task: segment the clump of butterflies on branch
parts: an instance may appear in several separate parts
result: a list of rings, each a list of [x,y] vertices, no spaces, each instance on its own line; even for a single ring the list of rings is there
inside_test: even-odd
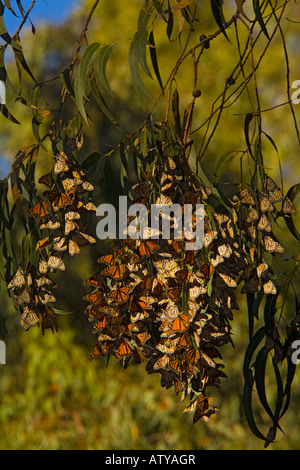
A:
[[[114,356],[126,368],[131,364],[145,364],[146,372],[160,374],[162,387],[174,387],[175,393],[181,395],[182,401],[189,400],[184,411],[193,414],[194,424],[201,418],[207,419],[216,412],[212,397],[206,394],[207,387],[220,386],[221,379],[226,377],[220,348],[231,341],[231,323],[234,310],[238,309],[235,291],[238,285],[249,300],[267,298],[266,306],[273,308],[269,327],[261,337],[268,345],[268,352],[273,351],[275,365],[283,361],[287,354],[274,322],[274,301],[279,293],[273,279],[273,272],[266,258],[285,251],[273,233],[273,216],[291,218],[296,212],[293,202],[287,195],[283,195],[279,185],[265,172],[260,190],[250,186],[239,190],[231,199],[231,205],[224,204],[213,187],[207,187],[189,167],[178,145],[173,142],[164,149],[160,146],[149,146],[153,149],[145,155],[139,154],[137,175],[140,179],[130,190],[131,204],[142,204],[148,208],[150,225],[151,204],[162,205],[180,204],[184,212],[185,203],[193,206],[192,229],[195,234],[196,204],[204,204],[204,244],[200,250],[186,250],[184,234],[180,240],[171,235],[170,239],[136,239],[128,237],[118,243],[113,242],[109,253],[98,258],[100,269],[84,282],[91,289],[83,298],[88,303],[85,312],[98,338],[90,359]],[[76,160],[72,152],[81,148],[81,143],[74,139],[68,139],[68,150],[53,155],[53,169],[39,178],[38,183],[48,187],[29,211],[28,215],[40,235],[35,247],[35,260],[17,268],[7,287],[20,313],[20,324],[26,331],[39,324],[44,329],[58,330],[55,309],[50,305],[57,301],[52,291],[56,284],[50,275],[66,269],[64,255],[79,255],[81,247],[98,242],[86,225],[85,215],[97,208],[92,200],[93,186],[88,180],[88,172]],[[170,214],[169,221],[172,230],[174,219]],[[156,128],[162,128],[162,123],[157,123]]]

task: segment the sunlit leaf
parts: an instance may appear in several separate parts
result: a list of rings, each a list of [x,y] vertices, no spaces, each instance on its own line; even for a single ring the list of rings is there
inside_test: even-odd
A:
[[[107,62],[116,44],[112,44],[102,45],[98,53],[97,62],[97,68],[96,68],[98,75],[98,77],[103,87],[111,94],[113,94],[107,79],[106,72]]]
[[[98,43],[93,43],[86,49],[84,53],[78,68],[76,71],[74,78],[74,88],[75,100],[78,108],[85,122],[87,122],[87,116],[84,103],[86,87],[86,82],[88,75],[96,57],[96,53],[101,45]]]
[[[111,112],[108,108],[101,93],[98,88],[95,80],[93,76],[90,81],[91,88],[93,93],[93,95],[101,109],[109,120],[118,128],[120,128],[120,127],[117,121]]]

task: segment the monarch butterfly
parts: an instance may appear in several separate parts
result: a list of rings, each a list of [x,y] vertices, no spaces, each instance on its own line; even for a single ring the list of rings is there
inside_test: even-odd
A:
[[[98,342],[94,347],[93,350],[90,355],[90,360],[94,359],[96,357],[102,357],[107,354],[108,350],[107,344]]]
[[[109,342],[114,341],[121,336],[122,336],[122,332],[119,330],[115,328],[113,328],[105,327],[100,333],[98,337],[98,341],[106,343],[106,342],[111,341]]]
[[[91,202],[89,202],[83,205],[83,206],[85,210],[90,211],[96,211],[97,209],[97,207]]]
[[[80,249],[76,242],[71,239],[70,238],[68,246],[69,252],[70,255],[73,256],[80,253]]]
[[[52,303],[56,301],[56,299],[50,292],[46,291],[40,291],[36,296],[36,300],[40,302],[45,305],[46,304],[50,302]]]
[[[48,266],[51,270],[54,269],[58,269],[62,271],[65,271],[65,265],[63,261],[60,257],[58,257],[51,255],[48,261]]]
[[[46,191],[42,194],[47,197],[51,203],[54,210],[56,210],[72,203],[74,199],[74,194],[76,194],[72,191],[65,192],[53,191]]]
[[[46,223],[43,224],[39,227],[42,229],[52,229],[50,230],[56,229],[60,227],[60,223],[59,221],[54,219],[52,221],[51,219]]]
[[[35,277],[35,281],[37,288],[39,288],[46,285],[55,285],[55,284],[52,280],[45,276],[41,276],[43,277]]]
[[[224,258],[221,255],[217,254],[215,258],[211,258],[210,260],[212,268],[213,267],[214,268],[223,262],[224,262]]]
[[[63,187],[65,191],[69,191],[75,188],[82,183],[82,180],[78,179],[66,178],[62,180]]]
[[[64,237],[63,236],[60,240],[58,236],[58,239],[55,244],[54,243],[53,249],[57,251],[63,251],[67,250],[67,245],[64,245],[66,238]]]
[[[115,261],[115,256],[112,254],[107,254],[109,255],[100,256],[102,257],[98,258],[97,262],[101,264],[102,263],[109,265],[113,265]]]
[[[189,336],[185,333],[183,333],[178,340],[177,345],[178,348],[189,348],[190,346],[190,340]]]
[[[115,281],[120,280],[123,278],[126,271],[126,267],[123,265],[119,264],[115,264],[111,266],[109,266],[102,271],[102,272],[104,276],[108,276],[114,279]]]
[[[119,313],[114,307],[107,305],[100,305],[99,307],[99,311],[104,314],[111,317],[115,317],[119,315]]]
[[[125,340],[123,340],[119,346],[115,354],[116,361],[117,360],[119,360],[128,356],[132,354],[133,350],[133,348],[129,342]]]
[[[185,386],[183,382],[177,377],[175,377],[174,380],[174,388],[175,394],[177,394],[184,391],[185,390]]]
[[[218,232],[216,231],[209,231],[211,232],[206,232],[204,235],[204,246],[207,247],[208,247],[215,237],[217,236]]]
[[[170,320],[172,321],[180,316],[180,312],[179,308],[176,304],[172,302],[163,312],[162,319],[166,319],[170,321]]]
[[[107,288],[106,282],[105,279],[101,273],[97,273],[95,274],[83,282],[86,284],[96,286],[106,290]]]
[[[242,190],[238,195],[239,199],[240,199],[241,203],[245,204],[254,205],[255,203],[254,199],[250,192],[250,190],[246,188],[247,189]]]
[[[262,274],[269,269],[269,268],[268,264],[264,261],[262,261],[257,267],[257,276],[260,277],[261,277]]]
[[[109,293],[107,295],[109,301],[115,303],[120,304],[124,303],[128,300],[129,296],[130,293],[132,289],[129,287],[125,286],[123,287],[119,287],[113,290]]]
[[[150,195],[150,186],[149,182],[142,182],[144,183],[139,183],[133,186],[132,189],[135,192],[142,196],[146,197],[148,199]]]
[[[86,175],[86,171],[85,171],[81,169],[76,169],[72,170],[72,176],[76,179],[80,179],[81,177]]]
[[[47,273],[48,269],[48,263],[46,261],[42,260],[40,260],[39,263],[39,272],[43,274]]]
[[[207,199],[209,195],[211,195],[212,192],[210,188],[203,186],[202,187],[201,185],[200,190],[202,194],[203,199],[205,200]]]
[[[223,280],[229,287],[236,287],[237,285],[234,279],[233,280],[230,276],[220,273],[218,273],[219,275]]]
[[[220,256],[224,258],[228,258],[230,257],[232,253],[232,249],[230,245],[223,244],[225,245],[218,246],[218,252]]]
[[[247,226],[246,229],[252,238],[255,239],[256,237],[256,227],[253,225],[249,226]]]
[[[37,204],[31,209],[30,210],[28,214],[29,216],[35,218],[33,219],[38,219],[43,218],[47,215],[49,214],[47,202],[43,201]]]
[[[99,307],[92,304],[85,309],[85,314],[88,315],[88,321],[91,322],[96,319],[101,318],[103,318],[103,314],[100,313]]]
[[[190,324],[189,318],[188,314],[183,313],[176,318],[176,319],[171,322],[169,329],[173,335],[179,333],[181,333],[187,330]]]
[[[210,279],[212,274],[214,271],[214,266],[210,264],[206,264],[202,266],[201,265],[200,270],[201,272],[204,276],[206,280],[208,280]]]
[[[157,275],[158,279],[163,281],[165,278],[174,277],[175,277],[176,272],[180,269],[176,261],[172,260],[161,260],[153,262],[154,265],[157,270]]]
[[[171,355],[175,353],[177,345],[178,339],[163,339],[161,342],[156,345],[156,349],[158,350],[165,355]]]
[[[82,184],[82,188],[85,190],[90,191],[94,190],[94,186],[90,183],[86,181],[85,180]]]
[[[260,289],[258,279],[255,277],[251,277],[253,278],[248,279],[245,283],[241,290],[241,293],[248,293],[246,292],[253,293],[258,292]]]
[[[107,320],[105,316],[103,318],[97,321],[98,322],[93,325],[93,333],[97,333],[98,331],[102,329],[106,326],[106,322]]]
[[[181,296],[181,290],[178,286],[177,288],[171,288],[166,291],[166,296],[174,302],[178,302]]]
[[[264,241],[264,243],[266,251],[271,252],[276,252],[280,253],[284,252],[284,249],[281,244],[269,236],[265,236]]]
[[[25,289],[18,295],[14,295],[15,299],[16,297],[17,302],[19,305],[23,305],[25,303],[30,303],[31,300],[29,292]]]
[[[214,213],[213,215],[214,217],[220,225],[221,225],[226,222],[228,222],[229,218],[227,215],[219,213]]]
[[[129,311],[132,313],[143,312],[141,311],[147,310],[151,310],[152,306],[151,304],[153,303],[154,299],[149,299],[146,297],[142,296],[139,298],[137,298],[133,296],[131,296],[130,303]]]
[[[161,194],[159,194],[155,202],[155,203],[157,206],[161,206],[166,204],[170,206],[174,203],[173,202],[171,198],[165,195]]]
[[[38,324],[39,322],[39,318],[37,314],[33,310],[25,309],[21,315],[20,323],[22,327],[26,330],[28,330],[32,327]]]
[[[203,358],[210,368],[214,368],[216,367],[216,363],[203,351],[201,351],[201,357]]]
[[[147,318],[149,318],[149,312],[145,311],[141,312],[139,312],[131,313],[131,320],[132,324],[136,322],[138,322]]]
[[[260,199],[260,208],[263,213],[269,211],[273,211],[274,207],[272,203],[268,197],[264,196],[263,195]]]
[[[211,405],[213,398],[211,397],[205,397],[201,395],[197,400],[196,409],[196,410],[193,417],[193,424],[195,424],[202,416],[205,421],[208,421],[210,416],[216,412],[217,408]]]
[[[152,336],[149,333],[145,332],[139,332],[141,333],[136,333],[134,336],[134,340],[137,344],[140,347],[144,345],[144,343]]]
[[[170,358],[168,364],[168,368],[173,370],[174,371],[178,374],[185,372],[184,364],[182,359],[183,358],[172,355]]]
[[[270,279],[269,281],[264,284],[263,285],[263,289],[265,294],[276,294],[277,290],[274,284]]]
[[[189,289],[189,299],[194,300],[198,298],[199,296],[204,294],[207,292],[207,288],[202,286],[194,286]]]
[[[92,244],[96,243],[96,239],[94,237],[87,233],[80,230],[81,231],[73,231],[71,235],[71,238],[76,242],[79,247],[82,247],[88,244],[88,243]]]
[[[190,276],[190,271],[187,269],[181,269],[176,272],[176,278],[179,278],[181,282],[185,283],[186,282],[187,282]]]
[[[285,197],[283,202],[283,206],[282,209],[284,214],[291,215],[296,215],[296,209],[291,199],[286,196]]]
[[[153,367],[154,370],[163,369],[165,369],[168,365],[170,360],[168,355],[165,355],[161,356],[154,362]]]
[[[36,251],[40,250],[49,245],[51,242],[49,238],[50,237],[47,237],[43,239],[38,241],[36,247]]]
[[[140,257],[142,258],[151,256],[152,252],[158,249],[158,244],[153,242],[150,240],[146,240],[142,242],[141,242],[139,246],[138,247],[138,252]]]
[[[52,177],[51,172],[40,177],[38,181],[40,184],[44,184],[46,186],[50,188],[52,185],[53,180]]]
[[[193,365],[194,364],[199,360],[200,356],[199,350],[194,348],[190,348],[183,352],[183,357],[186,363],[189,364]]]
[[[183,251],[183,242],[180,240],[179,240],[175,239],[177,240],[172,240],[171,245],[172,249],[176,252],[179,253]]]
[[[257,209],[253,207],[250,207],[246,220],[247,223],[251,223],[251,222],[256,220],[260,217],[259,216]]]
[[[258,229],[264,231],[270,232],[272,231],[272,227],[271,222],[270,222],[265,214],[262,214],[262,215],[257,226]]]
[[[65,220],[67,220],[71,221],[76,219],[80,219],[80,213],[76,211],[75,211],[70,210],[65,212]]]
[[[281,190],[277,184],[267,175],[265,173],[264,186],[265,190],[266,190],[271,193],[270,197],[270,201],[273,203],[277,203],[281,201],[282,199],[282,194]]]
[[[66,236],[69,235],[70,232],[75,230],[79,228],[78,227],[77,223],[72,220],[67,219],[66,221],[65,219],[65,226],[64,233]]]
[[[7,287],[9,289],[13,288],[14,287],[20,287],[25,285],[25,280],[24,273],[21,267],[20,266],[12,279],[9,283]]]
[[[54,173],[57,174],[61,173],[62,172],[67,171],[70,169],[67,163],[67,156],[63,153],[62,152],[59,156],[55,156],[56,160],[56,162],[54,165]]]
[[[97,289],[92,292],[84,296],[83,299],[91,303],[95,306],[96,306],[100,305],[103,299],[103,293],[98,289]]]

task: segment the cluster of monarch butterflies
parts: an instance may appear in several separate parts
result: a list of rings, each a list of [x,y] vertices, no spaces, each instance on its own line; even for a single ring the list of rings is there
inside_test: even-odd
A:
[[[248,189],[241,192],[233,199],[231,214],[215,210],[208,202],[212,190],[200,184],[192,174],[184,178],[177,169],[175,162],[169,158],[150,172],[143,172],[143,181],[134,186],[134,204],[141,203],[148,207],[150,220],[150,204],[180,204],[183,209],[186,203],[196,208],[196,204],[205,204],[204,229],[204,244],[201,250],[185,250],[186,238],[178,239],[171,236],[171,240],[128,237],[109,254],[99,258],[100,270],[84,282],[94,289],[83,298],[89,303],[86,309],[89,321],[93,322],[93,331],[99,336],[90,358],[109,356],[121,361],[126,369],[129,362],[138,363],[145,361],[147,373],[161,373],[161,385],[168,388],[173,386],[176,394],[181,393],[182,401],[189,395],[189,403],[184,411],[194,413],[193,423],[202,417],[207,420],[215,411],[211,397],[206,397],[206,387],[219,385],[222,377],[227,377],[223,370],[224,365],[217,361],[222,358],[219,347],[231,341],[229,321],[233,319],[232,310],[239,309],[233,289],[243,282],[242,292],[256,292],[262,289],[265,294],[276,294],[276,288],[272,280],[272,271],[262,256],[264,252],[282,252],[281,246],[273,236],[267,217],[267,210],[271,211],[271,204],[281,201],[276,183],[266,176],[264,193],[258,194],[260,207],[256,209],[255,200]],[[262,238],[257,238],[253,229],[261,230]],[[195,234],[195,212],[193,212],[193,230]],[[170,215],[170,224],[175,221]],[[288,211],[286,204],[283,210]],[[258,246],[262,243],[262,251]]]
[[[26,330],[40,323],[43,330],[48,328],[57,329],[56,316],[53,308],[47,304],[54,303],[56,299],[51,290],[56,284],[47,276],[56,270],[65,271],[65,265],[63,257],[66,252],[72,256],[79,253],[82,246],[96,242],[80,219],[83,214],[96,210],[96,206],[89,200],[89,192],[93,190],[93,186],[87,181],[86,172],[80,168],[71,151],[58,153],[54,158],[54,165],[52,171],[39,178],[39,183],[49,188],[43,192],[43,198],[30,210],[29,214],[39,226],[43,238],[38,241],[36,247],[38,262],[36,266],[29,264],[24,271],[20,266],[8,285],[8,289],[12,292],[21,313],[21,325]]]

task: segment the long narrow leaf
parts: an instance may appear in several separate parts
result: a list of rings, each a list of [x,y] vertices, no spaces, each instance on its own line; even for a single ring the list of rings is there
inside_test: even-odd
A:
[[[268,39],[270,39],[269,36],[268,32],[265,25],[262,15],[260,7],[259,0],[253,0],[253,7],[255,14],[257,20],[263,32],[267,38]]]
[[[268,402],[266,394],[265,385],[265,379],[266,365],[268,356],[267,352],[263,346],[257,354],[255,362],[255,381],[259,399],[263,407],[274,423],[275,418],[274,414],[271,409]]]
[[[211,9],[215,20],[218,26],[223,34],[229,42],[230,42],[225,30],[225,26],[224,28],[225,23],[222,6],[223,0],[211,0]]]
[[[108,108],[98,88],[95,80],[93,76],[90,81],[91,88],[96,101],[108,119],[119,129],[120,129],[120,127],[117,121],[111,112]]]
[[[248,371],[245,382],[243,392],[243,404],[245,415],[246,418],[249,426],[254,435],[260,439],[265,441],[265,437],[258,428],[255,421],[252,408],[252,393],[253,389],[254,379],[252,376],[250,371]]]
[[[74,89],[75,101],[83,119],[87,124],[87,117],[84,100],[85,98],[86,83],[88,75],[96,57],[96,53],[101,45],[100,43],[93,43],[86,49],[84,53],[79,66],[75,73],[74,80]]]
[[[163,94],[164,94],[164,89],[160,73],[158,64],[156,48],[155,43],[153,30],[151,33],[149,35],[150,51],[150,55],[152,63],[152,64],[156,77],[161,89]]]
[[[100,79],[101,84],[111,95],[113,94],[109,85],[106,74],[106,68],[108,60],[116,44],[115,43],[113,44],[103,45],[98,52],[97,63],[96,72],[97,70],[99,81]]]

